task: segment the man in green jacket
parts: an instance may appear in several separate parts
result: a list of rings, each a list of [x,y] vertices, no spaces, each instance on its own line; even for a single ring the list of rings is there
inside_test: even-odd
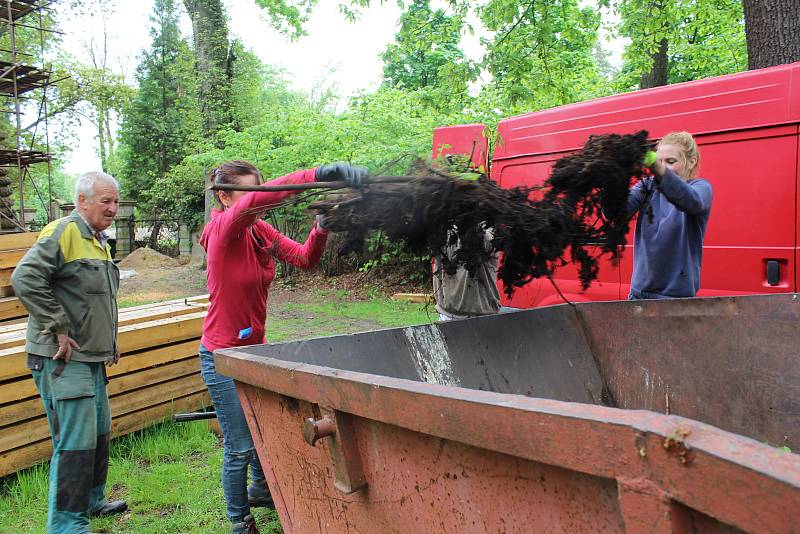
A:
[[[53,441],[53,451],[50,468],[47,529],[50,534],[82,534],[88,532],[90,517],[122,512],[128,507],[124,501],[108,502],[105,498],[111,421],[104,366],[118,362],[120,354],[116,339],[118,322],[116,295],[119,284],[119,272],[112,260],[106,230],[113,222],[119,206],[119,183],[111,176],[101,172],[91,172],[78,177],[75,190],[76,209],[68,216],[48,224],[40,233],[38,240],[18,264],[12,276],[15,292],[29,312],[26,342],[29,366],[46,411]]]

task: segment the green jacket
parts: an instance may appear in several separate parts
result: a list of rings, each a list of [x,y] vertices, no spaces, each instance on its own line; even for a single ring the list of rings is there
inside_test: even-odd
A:
[[[50,357],[57,351],[58,346],[56,334],[66,333],[78,343],[80,350],[73,350],[72,360],[87,362],[107,361],[115,354],[118,319],[116,296],[119,285],[119,269],[113,264],[108,243],[104,248],[76,210],[69,215],[49,224],[40,232],[38,240],[19,262],[12,275],[14,291],[29,312],[26,351],[31,354]]]

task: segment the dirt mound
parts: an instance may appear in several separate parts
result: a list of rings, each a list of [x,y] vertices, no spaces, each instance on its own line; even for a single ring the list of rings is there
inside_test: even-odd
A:
[[[180,265],[179,261],[149,248],[144,247],[137,249],[125,258],[119,262],[118,266],[120,269],[131,270],[129,269],[138,270],[172,267]]]

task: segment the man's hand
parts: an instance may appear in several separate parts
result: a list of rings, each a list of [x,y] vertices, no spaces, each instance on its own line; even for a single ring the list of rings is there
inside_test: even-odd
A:
[[[58,345],[59,347],[57,351],[51,359],[56,360],[63,359],[67,363],[70,361],[73,349],[80,350],[80,347],[75,340],[71,338],[66,334],[57,334]]]
[[[118,363],[119,362],[121,355],[118,346],[115,350],[115,352],[113,360],[105,362],[107,366],[112,366]]]
[[[364,167],[355,166],[345,163],[335,163],[318,167],[315,172],[315,179],[317,182],[340,181],[345,181],[350,188],[359,188],[368,174],[368,170]]]

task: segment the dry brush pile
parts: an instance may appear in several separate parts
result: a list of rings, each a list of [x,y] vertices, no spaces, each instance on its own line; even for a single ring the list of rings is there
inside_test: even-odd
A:
[[[418,168],[413,179],[403,183],[367,185],[358,190],[314,202],[309,207],[323,214],[329,227],[346,235],[340,253],[361,250],[369,233],[381,230],[389,240],[401,243],[412,253],[437,255],[443,259],[443,268],[450,273],[463,266],[471,273],[494,252],[503,253],[498,275],[509,295],[517,288],[534,278],[550,276],[555,268],[570,262],[576,264],[583,287],[588,287],[597,276],[599,255],[607,254],[616,259],[624,246],[630,220],[627,210],[627,196],[632,181],[646,172],[642,164],[646,152],[650,147],[645,130],[635,134],[591,136],[579,153],[560,158],[554,165],[551,176],[542,187],[502,189],[483,175],[474,180],[427,167]],[[484,227],[493,227],[492,250],[487,251],[484,242]],[[458,238],[460,244],[455,255],[448,256],[445,251]]]

